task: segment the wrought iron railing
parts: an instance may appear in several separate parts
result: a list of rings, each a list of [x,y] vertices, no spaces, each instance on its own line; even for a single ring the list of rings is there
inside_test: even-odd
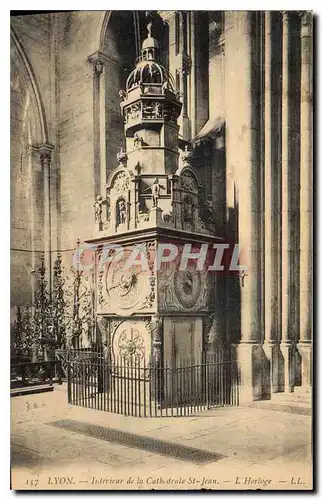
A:
[[[144,359],[134,362],[120,358],[112,363],[108,354],[100,350],[94,351],[76,350],[66,351],[65,358],[68,389],[68,399],[69,403],[95,409],[116,413],[140,417],[169,416],[184,416],[213,407],[226,405],[237,406],[239,402],[239,372],[234,350],[220,350],[215,353],[205,355],[200,362],[194,362],[182,359],[171,365],[165,363],[164,365],[148,364]]]

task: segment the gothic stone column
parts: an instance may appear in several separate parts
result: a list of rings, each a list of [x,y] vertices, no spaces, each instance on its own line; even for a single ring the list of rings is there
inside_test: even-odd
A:
[[[279,281],[280,275],[279,253],[278,248],[280,236],[279,220],[278,213],[278,198],[279,186],[277,172],[278,168],[274,157],[273,150],[277,145],[274,136],[274,132],[273,113],[275,112],[274,105],[274,93],[272,72],[273,70],[273,37],[272,28],[274,20],[272,12],[268,11],[264,13],[265,21],[265,58],[264,133],[265,159],[264,170],[265,216],[264,220],[265,230],[265,257],[264,269],[265,291],[264,311],[265,315],[265,336],[264,349],[270,362],[271,384],[272,393],[279,391],[279,346],[278,341],[279,319]]]
[[[295,296],[293,292],[296,285],[295,280],[295,271],[293,263],[294,245],[293,221],[294,213],[293,208],[294,170],[292,162],[292,126],[291,79],[293,76],[291,70],[291,53],[292,49],[291,38],[291,27],[292,21],[290,12],[284,11],[282,17],[283,28],[282,39],[282,231],[281,235],[282,241],[282,276],[281,280],[282,294],[282,321],[281,350],[283,355],[284,361],[283,371],[285,391],[293,392],[294,388],[294,353],[295,331]]]
[[[302,386],[307,387],[311,386],[311,350],[312,316],[312,203],[312,77],[312,13],[304,11],[301,15],[301,119],[301,150],[300,181],[300,330],[299,349],[302,359]]]
[[[234,109],[229,106],[231,110],[227,125],[231,132],[227,146],[238,188],[238,213],[239,239],[241,263],[247,267],[245,280],[241,280],[240,292],[241,296],[241,339],[238,349],[238,357],[240,366],[241,380],[240,401],[244,404],[261,397],[261,388],[257,386],[256,378],[255,365],[262,362],[261,331],[261,291],[260,226],[259,147],[259,126],[256,103],[258,99],[255,87],[258,68],[254,63],[255,51],[254,12],[231,12],[226,18],[226,23],[231,21],[232,27],[226,31],[226,58],[230,58],[229,67],[235,68],[234,72],[226,83],[226,99],[234,100]]]

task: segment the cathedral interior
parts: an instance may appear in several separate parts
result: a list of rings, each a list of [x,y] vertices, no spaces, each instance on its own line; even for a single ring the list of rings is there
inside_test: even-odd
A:
[[[241,369],[241,402],[270,398],[272,393],[291,392],[298,388],[308,391],[311,385],[312,291],[312,13],[296,11],[273,12],[214,11],[74,11],[11,16],[11,310],[32,304],[36,293],[33,271],[43,261],[49,286],[53,286],[53,267],[59,254],[66,272],[71,268],[77,246],[95,248],[91,273],[96,335],[117,354],[118,349],[143,350],[145,356],[156,355],[173,364],[180,355],[199,360],[204,352],[235,345]],[[238,244],[245,267],[245,273],[208,273],[191,265],[185,270],[178,270],[178,259],[156,272],[149,264],[147,271],[124,274],[121,264],[137,243],[143,244],[149,263],[158,246],[172,241],[182,256],[184,244]],[[122,244],[123,256],[101,269],[98,261],[106,244]],[[132,333],[140,331],[140,342],[135,345]]]

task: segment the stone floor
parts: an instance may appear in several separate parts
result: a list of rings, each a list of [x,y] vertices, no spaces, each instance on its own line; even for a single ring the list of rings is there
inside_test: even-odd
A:
[[[144,418],[129,417],[68,405],[65,386],[57,386],[53,392],[13,398],[11,402],[11,456],[13,489],[194,489],[198,488],[225,489],[260,489],[311,489],[311,420],[310,416],[252,408],[236,408],[230,407],[214,409],[188,417]],[[197,464],[136,447],[108,441],[48,425],[61,419],[70,419],[162,440],[174,444],[184,445],[218,454],[220,458],[213,462]]]

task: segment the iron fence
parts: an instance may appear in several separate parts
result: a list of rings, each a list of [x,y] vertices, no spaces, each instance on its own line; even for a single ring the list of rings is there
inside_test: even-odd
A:
[[[108,356],[102,350],[80,350],[75,349],[65,352],[65,364],[67,373],[68,399],[69,403],[99,410],[138,417],[174,416],[185,416],[217,406],[237,406],[239,402],[239,372],[234,349],[223,349],[211,354],[203,355],[202,360],[196,363],[186,359],[179,360],[170,366],[166,362],[162,366],[154,364],[146,364],[145,359],[136,362],[122,359],[117,360],[112,363]]]

